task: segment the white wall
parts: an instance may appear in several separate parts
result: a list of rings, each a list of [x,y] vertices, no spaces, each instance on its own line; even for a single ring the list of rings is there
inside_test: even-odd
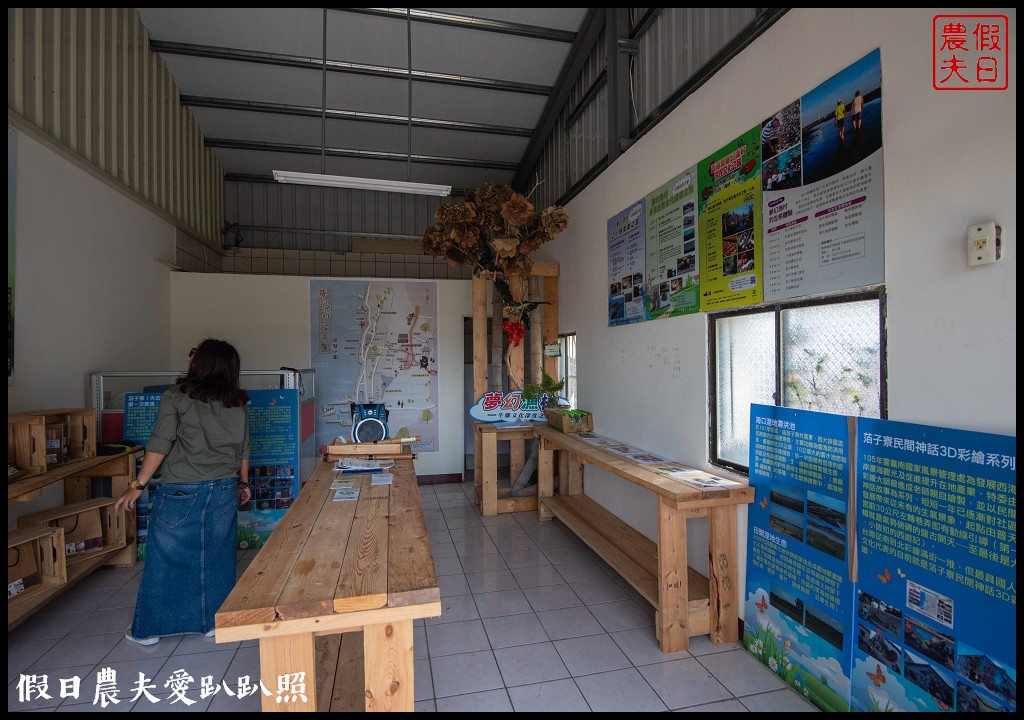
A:
[[[544,258],[560,261],[559,331],[577,333],[580,407],[594,411],[597,432],[708,470],[707,318],[704,313],[613,328],[607,327],[607,219],[869,52],[880,47],[882,73],[889,419],[1010,435],[1016,433],[1016,178],[1015,43],[1010,42],[1009,91],[951,92],[931,89],[932,10],[875,10],[859,6],[852,9],[793,9],[629,150],[567,206],[570,227],[540,251]],[[656,537],[655,502],[652,495],[588,465],[585,492],[648,536]],[[964,237],[968,224],[993,219],[1004,228],[1004,258],[996,265],[967,267]],[[690,521],[689,563],[706,574],[706,521]],[[741,509],[739,527],[741,569],[746,567],[746,508]],[[678,353],[683,363],[682,377],[675,377],[662,358]],[[1016,27],[1014,9],[992,11],[1010,16],[1011,39]]]
[[[311,367],[310,314],[310,277],[173,273],[171,279],[172,309],[171,334],[173,355],[184,360],[190,348],[205,337],[214,337],[231,342],[239,352],[245,370],[276,370],[283,366],[303,369]],[[443,368],[440,374],[440,451],[417,453],[416,470],[419,475],[462,473],[466,451],[463,432],[464,407],[463,336],[463,317],[472,314],[470,280],[438,280],[438,326],[439,360]]]
[[[170,270],[156,258],[174,258],[174,228],[117,191],[73,165],[23,133],[16,132],[14,205],[8,208],[14,220],[15,254],[15,288],[14,371],[8,387],[8,413],[64,407],[88,407],[88,373],[99,370],[127,370],[165,366],[170,345]],[[56,483],[32,501],[9,503],[9,528],[14,526],[17,516],[62,504],[63,483]]]

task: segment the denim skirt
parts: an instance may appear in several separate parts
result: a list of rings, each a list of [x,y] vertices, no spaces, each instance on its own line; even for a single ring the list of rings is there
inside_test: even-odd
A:
[[[132,627],[132,636],[139,638],[206,632],[214,628],[215,614],[236,583],[237,539],[237,492],[236,477],[212,481],[160,484],[152,497],[145,558]]]

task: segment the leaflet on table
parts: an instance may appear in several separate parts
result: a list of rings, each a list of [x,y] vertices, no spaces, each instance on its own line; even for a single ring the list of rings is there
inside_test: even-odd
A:
[[[338,479],[336,479],[331,483],[330,488],[334,490],[343,489],[351,489],[354,485],[354,480],[350,479],[342,480],[339,475]]]
[[[740,483],[715,476],[704,471],[693,469],[688,469],[680,471],[674,472],[667,474],[671,478],[686,483],[703,487],[723,487],[740,485]]]
[[[371,485],[390,485],[393,480],[393,474],[389,473],[376,473],[371,476]]]
[[[355,487],[349,488],[340,488],[335,490],[334,501],[338,501],[357,500],[359,496],[359,488]]]
[[[338,460],[334,467],[335,470],[345,473],[368,473],[377,472],[394,466],[394,460],[383,459],[381,460],[373,460],[361,458],[346,458]]]

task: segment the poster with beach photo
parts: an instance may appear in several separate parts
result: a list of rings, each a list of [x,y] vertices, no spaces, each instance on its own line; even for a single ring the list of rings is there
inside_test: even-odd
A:
[[[884,282],[884,218],[883,214],[882,101],[880,52],[876,49],[760,123],[764,297],[767,301],[824,293]]]
[[[643,198],[607,221],[608,249],[608,326],[616,326],[648,320],[645,298],[646,294],[644,279],[646,257],[645,250],[645,205],[647,201]]]
[[[761,230],[760,127],[756,126],[698,164],[698,223],[701,311],[710,311],[752,304],[762,301]]]
[[[646,278],[648,313],[650,320],[698,312],[700,303],[700,291],[697,251],[696,201],[697,197],[697,169],[695,165],[646,196]],[[661,303],[661,291],[665,287],[667,303]]]

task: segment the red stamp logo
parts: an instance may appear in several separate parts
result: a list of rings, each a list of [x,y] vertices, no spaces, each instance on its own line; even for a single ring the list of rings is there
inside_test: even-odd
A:
[[[938,15],[933,17],[933,87],[937,90],[1004,90],[1008,88],[1008,18],[1004,15]]]

